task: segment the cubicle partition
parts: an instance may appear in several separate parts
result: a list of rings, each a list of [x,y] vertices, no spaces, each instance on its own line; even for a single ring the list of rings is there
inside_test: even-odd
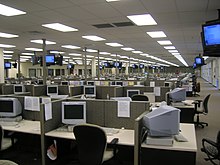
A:
[[[2,86],[6,84],[4,83],[0,83],[0,95],[4,94],[2,93],[2,89],[3,91]]]
[[[69,86],[69,88],[70,96],[74,96],[83,94],[83,86]]]
[[[107,95],[109,97],[122,97],[123,95],[123,87],[119,86],[96,86],[96,98],[99,99],[107,99]]]
[[[14,94],[13,85],[11,84],[4,84],[6,85],[2,85],[2,93],[3,95]]]
[[[61,95],[68,95],[69,97],[70,93],[70,89],[69,85],[59,85],[58,88],[58,94]]]

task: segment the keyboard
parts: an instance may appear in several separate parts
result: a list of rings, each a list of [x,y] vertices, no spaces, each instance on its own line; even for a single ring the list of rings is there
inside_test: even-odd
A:
[[[15,122],[5,121],[0,121],[0,125],[3,126],[15,126],[19,124],[19,122]]]
[[[107,135],[111,135],[115,134],[119,132],[119,129],[112,128],[106,127],[101,127],[105,132]]]

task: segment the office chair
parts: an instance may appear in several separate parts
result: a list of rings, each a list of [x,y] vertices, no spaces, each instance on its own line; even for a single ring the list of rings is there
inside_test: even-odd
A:
[[[80,165],[100,165],[105,161],[109,160],[114,157],[114,156],[116,154],[116,150],[115,146],[113,150],[106,150],[107,143],[107,139],[106,134],[103,129],[98,126],[94,125],[86,124],[84,125],[77,125],[73,128],[73,132],[75,136],[78,150],[78,157]],[[117,143],[116,140],[115,143]]]
[[[10,138],[4,138],[4,129],[3,131],[1,124],[0,127],[0,151],[6,150],[7,149],[12,146],[13,142],[11,141],[14,141]],[[19,165],[15,163],[15,162],[8,160],[0,160],[0,165]]]
[[[196,121],[194,122],[196,126],[202,126],[200,127],[204,128],[204,126],[208,126],[208,123],[204,122],[200,122],[199,115],[200,117],[200,113],[201,114],[207,115],[208,113],[208,102],[211,94],[209,94],[203,99],[205,100],[195,100],[195,102],[193,102],[195,105],[194,114],[197,115]],[[201,106],[202,103],[202,108]]]
[[[203,158],[207,161],[210,161],[212,164],[217,165],[220,163],[219,160],[220,162],[220,131],[218,131],[217,138],[216,137],[216,142],[212,141],[211,139],[205,138],[202,139],[202,146],[201,151],[205,153],[207,156],[207,158]],[[218,160],[218,164],[217,162]]]
[[[146,95],[140,94],[134,94],[136,95],[132,95],[131,99],[133,100],[131,101],[149,101],[149,99]]]

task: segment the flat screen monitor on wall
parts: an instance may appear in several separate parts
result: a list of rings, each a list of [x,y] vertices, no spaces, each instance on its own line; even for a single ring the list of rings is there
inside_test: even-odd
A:
[[[205,65],[204,58],[199,56],[197,57],[195,57],[195,62],[197,66],[200,66]]]
[[[51,64],[49,65],[54,64],[55,64],[55,55],[46,55],[46,64]]]
[[[62,102],[62,123],[70,125],[85,124],[86,122],[86,102]]]
[[[0,98],[0,116],[3,117],[15,117],[19,115],[19,113],[20,115],[22,111],[22,107],[20,101],[16,98],[8,98],[10,97],[2,98],[4,97]]]
[[[11,63],[9,62],[5,62],[4,64],[4,68],[7,69],[11,69]]]

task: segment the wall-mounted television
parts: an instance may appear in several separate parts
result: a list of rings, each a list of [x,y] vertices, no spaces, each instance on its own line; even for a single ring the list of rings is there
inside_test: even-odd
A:
[[[197,67],[196,63],[194,61],[193,65],[193,69],[196,69]]]
[[[144,68],[144,64],[139,64],[139,68],[142,69]]]
[[[202,31],[201,35],[202,39],[204,54],[204,55],[209,56],[220,56],[220,21],[212,21],[214,22],[207,23],[202,25]]]
[[[5,62],[4,64],[4,68],[7,69],[11,69],[11,63],[9,62]]]
[[[203,57],[197,56],[199,57],[195,57],[195,62],[197,66],[200,66],[205,64],[204,59]]]
[[[138,65],[137,64],[133,64],[132,67],[133,69],[137,69],[138,67]]]
[[[52,65],[50,64],[55,64],[55,55],[49,54],[51,55],[46,55],[46,64]]]

